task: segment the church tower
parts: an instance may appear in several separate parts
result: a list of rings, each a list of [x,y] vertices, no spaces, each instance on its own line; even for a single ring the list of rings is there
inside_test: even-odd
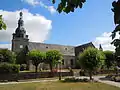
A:
[[[18,26],[16,30],[15,29],[15,33],[13,33],[12,44],[12,51],[15,52],[19,52],[28,45],[29,42],[28,35],[26,35],[26,32],[24,28],[23,14],[24,13],[20,12],[20,17],[18,21]]]

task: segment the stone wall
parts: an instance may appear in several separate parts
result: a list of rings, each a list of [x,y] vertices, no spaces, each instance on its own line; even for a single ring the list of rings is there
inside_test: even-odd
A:
[[[41,78],[49,78],[51,74],[50,72],[40,72],[36,74],[37,73],[31,72],[22,72],[18,74],[0,74],[0,80],[11,80],[15,81],[20,80],[30,79]],[[66,72],[61,72],[61,75],[62,77],[67,76],[72,76],[73,74],[74,73]],[[53,75],[53,77],[58,77],[59,75],[59,73],[58,72],[54,72]]]

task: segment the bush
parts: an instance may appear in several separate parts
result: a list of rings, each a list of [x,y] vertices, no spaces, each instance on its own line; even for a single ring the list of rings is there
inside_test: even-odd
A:
[[[27,69],[27,65],[25,64],[21,64],[20,67],[20,71],[28,70]]]
[[[64,78],[66,79],[62,82],[88,82],[90,81],[86,78],[82,79],[76,78],[72,77],[74,78]]]
[[[1,55],[0,60],[1,64],[3,62],[12,63],[10,64],[15,64],[16,60],[16,56],[15,53],[12,52],[12,51],[5,49],[1,49],[0,52],[0,57]]]
[[[120,76],[116,76],[114,80],[116,82],[120,82]]]
[[[112,76],[111,79],[113,81],[115,81],[115,76]]]
[[[1,63],[0,66],[0,74],[4,74],[15,73],[19,73],[20,66],[15,64],[3,63]]]
[[[107,75],[106,78],[108,78],[108,79],[116,82],[120,82],[120,74],[109,74],[111,75]]]
[[[105,78],[111,79],[110,78],[114,75],[111,74],[107,75]]]

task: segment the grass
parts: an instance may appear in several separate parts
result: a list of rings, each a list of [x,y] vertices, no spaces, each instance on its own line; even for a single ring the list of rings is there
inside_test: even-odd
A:
[[[42,83],[30,83],[22,84],[18,84],[10,85],[12,84],[8,85],[0,85],[0,90],[120,90],[120,88],[119,88],[105,84],[99,83],[69,83],[55,82],[46,82]]]

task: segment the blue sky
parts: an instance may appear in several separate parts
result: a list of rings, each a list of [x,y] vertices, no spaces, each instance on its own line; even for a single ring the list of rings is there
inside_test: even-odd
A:
[[[114,29],[113,16],[113,14],[111,10],[112,7],[111,4],[114,0],[87,0],[82,9],[78,9],[73,13],[67,14],[63,13],[59,14],[56,12],[52,14],[43,6],[36,4],[37,5],[32,5],[29,3],[19,0],[1,0],[0,6],[0,10],[8,11],[9,12],[13,12],[18,10],[25,9],[29,10],[30,13],[35,14],[39,14],[43,16],[47,19],[52,21],[52,28],[49,33],[49,38],[44,42],[49,43],[59,44],[68,45],[77,45],[82,44],[93,41],[99,42],[100,40],[97,41],[97,38],[103,37],[106,38],[110,38],[107,36],[107,37],[103,35],[107,35]],[[53,6],[50,2],[46,0],[46,1],[42,2],[47,6]],[[42,1],[40,0],[35,0],[37,1]],[[56,7],[56,5],[54,5],[55,9]],[[35,1],[34,0],[30,0],[33,1]]]

